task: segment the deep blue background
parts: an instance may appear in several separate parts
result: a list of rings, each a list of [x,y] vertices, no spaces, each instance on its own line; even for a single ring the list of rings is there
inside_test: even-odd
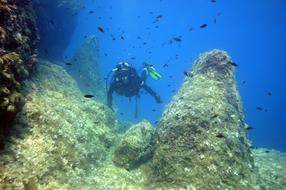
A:
[[[259,146],[286,151],[286,131],[285,127],[286,119],[285,113],[286,106],[285,77],[286,29],[286,0],[245,0],[241,1],[233,0],[217,0],[216,4],[208,0],[108,0],[87,0],[78,17],[78,26],[69,47],[64,54],[70,57],[83,41],[85,35],[96,34],[100,49],[100,60],[103,77],[120,61],[126,60],[139,68],[144,61],[154,64],[164,77],[159,81],[148,80],[147,83],[153,87],[162,97],[164,104],[159,106],[150,96],[144,95],[140,100],[138,120],[134,120],[133,115],[135,106],[133,101],[129,102],[127,98],[115,96],[114,104],[124,119],[135,122],[144,118],[154,122],[159,119],[164,107],[171,99],[182,83],[184,76],[183,71],[191,68],[193,62],[199,54],[212,49],[225,49],[239,66],[237,70],[238,87],[243,101],[247,123],[254,128],[249,135],[255,146]],[[182,42],[169,44],[172,37],[182,36]],[[153,24],[157,15],[162,15],[161,19]],[[98,25],[104,29],[104,34],[97,30]],[[201,24],[209,24],[206,28],[200,29]],[[256,110],[256,106],[263,107],[263,111]],[[167,63],[170,67],[166,68],[161,67]],[[267,92],[273,93],[270,97]],[[174,78],[169,78],[170,74]],[[123,35],[124,40],[120,39]],[[144,41],[148,44],[143,45]]]

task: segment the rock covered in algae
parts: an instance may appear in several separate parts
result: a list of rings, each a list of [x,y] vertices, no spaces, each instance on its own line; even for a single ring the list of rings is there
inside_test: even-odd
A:
[[[99,63],[98,54],[98,44],[95,36],[88,36],[84,43],[80,46],[72,60],[73,67],[68,68],[68,72],[71,74],[78,84],[78,85],[82,92],[89,93],[87,94],[92,94],[95,96],[96,100],[103,102],[106,100],[105,95],[105,91],[102,79],[101,79]],[[79,72],[80,69],[80,74]]]
[[[117,122],[112,113],[106,106],[84,97],[79,90],[74,80],[59,66],[44,62],[37,67],[38,73],[26,82],[26,91],[25,104],[22,111],[18,114],[13,129],[13,135],[6,147],[5,152],[0,155],[0,189],[10,188],[11,189],[22,189],[27,186],[38,187],[38,189],[86,189],[85,184],[91,184],[95,185],[95,179],[87,176],[94,174],[102,161],[106,159],[107,155],[114,143],[116,135]]]
[[[209,52],[202,54],[196,62],[186,78],[182,87],[165,110],[161,119],[158,131],[157,144],[151,166],[152,172],[150,177],[151,182],[156,186],[167,188],[202,189],[258,189],[255,170],[245,131],[245,123],[240,98],[236,89],[236,85],[234,73],[235,69],[230,57],[224,51],[214,50]]]
[[[117,165],[122,167],[128,169],[128,170],[139,166],[148,160],[150,157],[152,153],[152,149],[151,144],[152,140],[155,130],[149,122],[145,121],[144,121],[135,125],[128,129],[124,136],[119,143],[115,150],[113,158],[113,162]]]
[[[32,8],[31,1],[25,0],[17,0],[11,1],[1,0],[0,3],[0,122],[1,120],[0,129],[0,149],[3,149],[4,137],[8,137],[9,128],[13,120],[16,113],[20,108],[20,104],[21,97],[20,90],[23,79],[27,78],[33,69],[36,62],[36,45],[39,39],[35,20],[34,12]]]
[[[268,189],[266,190],[274,189],[272,190],[279,189],[285,189],[286,187],[286,154],[278,151],[259,148],[260,149],[254,149],[252,150],[255,162],[256,167],[257,166],[259,173],[259,178],[260,176],[259,182],[261,185],[262,189]]]

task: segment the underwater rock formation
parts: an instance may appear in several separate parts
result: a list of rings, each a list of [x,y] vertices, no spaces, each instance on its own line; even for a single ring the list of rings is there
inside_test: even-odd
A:
[[[151,182],[156,186],[167,188],[208,189],[258,189],[255,169],[248,142],[246,135],[245,124],[241,102],[236,87],[234,72],[234,65],[231,61],[230,57],[224,51],[214,50],[209,52],[202,54],[193,66],[192,70],[186,78],[182,87],[172,100],[163,113],[158,130],[157,143],[151,165],[152,170],[150,178]]]
[[[78,84],[79,87],[81,91],[95,96],[96,100],[103,102],[105,102],[106,98],[105,94],[105,90],[102,79],[101,79],[99,62],[98,59],[98,44],[95,36],[89,36],[86,40],[80,47],[76,53],[71,62],[72,66],[67,69],[69,73],[70,74],[71,74]]]
[[[34,0],[33,3],[37,17],[37,25],[39,29],[39,33],[41,38],[38,47],[41,57],[46,59],[58,61],[58,60],[62,60],[63,52],[70,42],[77,23],[77,16],[79,13],[82,6],[81,0]]]
[[[286,154],[278,151],[272,150],[262,149],[258,148],[260,149],[254,149],[252,150],[255,162],[256,167],[257,166],[259,173],[259,178],[260,176],[259,182],[262,188],[263,189],[267,189],[267,190],[271,189],[275,190],[276,189],[285,189],[286,187]]]
[[[128,169],[126,170],[132,169],[139,166],[148,160],[150,157],[152,153],[152,147],[150,143],[152,140],[155,130],[149,122],[145,121],[144,121],[135,125],[128,129],[124,136],[119,143],[115,150],[113,158],[113,162],[117,165],[121,167]]]
[[[38,189],[72,189],[88,189],[84,186],[88,184],[94,184],[94,179],[88,175],[94,175],[100,165],[106,158],[108,153],[116,140],[116,129],[120,127],[111,110],[104,105],[84,97],[79,90],[74,80],[59,66],[42,61],[37,68],[37,72],[26,84],[25,88],[27,95],[25,98],[25,104],[22,110],[17,116],[12,132],[12,136],[7,145],[4,153],[2,152],[0,156],[0,189],[10,188],[11,189],[23,189],[27,186],[38,187]]]
[[[4,145],[4,138],[7,134],[12,121],[16,113],[20,108],[19,104],[22,96],[20,93],[21,84],[23,80],[29,76],[37,61],[36,45],[39,39],[35,20],[34,12],[30,0],[22,0],[6,1],[2,0],[0,3],[0,71],[0,119],[1,123],[0,130],[0,149],[2,149]]]

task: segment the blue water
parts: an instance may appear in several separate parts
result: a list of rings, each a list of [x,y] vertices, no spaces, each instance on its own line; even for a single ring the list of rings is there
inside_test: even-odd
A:
[[[233,0],[218,0],[214,3],[209,0],[180,0],[176,1],[166,0],[87,0],[78,17],[78,23],[71,42],[63,56],[71,57],[76,50],[84,41],[84,36],[92,34],[97,35],[100,51],[100,61],[103,78],[119,61],[128,61],[138,68],[146,61],[154,65],[163,75],[163,79],[159,81],[148,79],[147,83],[160,94],[164,102],[158,105],[150,95],[142,95],[139,104],[139,119],[134,119],[135,102],[123,97],[114,96],[114,104],[123,119],[133,122],[141,120],[145,118],[154,123],[160,118],[165,105],[169,103],[172,97],[180,87],[184,78],[183,71],[191,68],[193,62],[199,54],[212,49],[221,49],[226,50],[237,64],[237,75],[238,87],[243,103],[247,123],[254,128],[248,135],[255,146],[270,148],[286,151],[286,118],[285,113],[286,105],[285,78],[286,22],[286,0],[254,0],[250,1],[246,0],[241,1]],[[182,36],[182,42],[168,43],[171,39],[178,36]],[[104,33],[97,31],[99,26],[104,29]],[[158,22],[154,23],[158,15],[162,15]],[[207,24],[207,28],[199,28],[203,24]],[[163,68],[163,64],[168,64],[169,68]],[[262,111],[256,109],[262,107]],[[170,74],[174,78],[169,78]],[[144,41],[148,44],[143,45]]]

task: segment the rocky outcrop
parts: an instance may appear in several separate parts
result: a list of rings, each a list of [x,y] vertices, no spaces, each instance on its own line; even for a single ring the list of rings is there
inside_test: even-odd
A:
[[[0,156],[0,189],[10,188],[11,189],[23,189],[27,186],[37,187],[39,189],[81,189],[86,189],[85,184],[94,184],[94,179],[88,176],[96,173],[100,163],[106,160],[108,154],[116,139],[116,130],[118,128],[118,123],[113,114],[106,106],[84,97],[79,90],[74,80],[59,66],[43,61],[37,68],[38,72],[26,84],[25,90],[27,94],[23,109],[17,116],[12,132],[12,136],[7,145],[4,153],[2,152]]]
[[[70,42],[77,23],[77,16],[81,10],[82,6],[81,0],[33,0],[33,3],[37,17],[37,25],[39,29],[39,33],[41,38],[38,46],[41,57],[51,60],[56,61],[62,60],[64,51]]]
[[[206,189],[257,189],[256,174],[245,130],[245,123],[240,98],[236,89],[236,85],[234,73],[236,63],[232,62],[229,56],[224,51],[214,50],[201,55],[195,63],[191,72],[187,73],[187,76],[182,87],[165,110],[159,125],[156,148],[151,166],[152,170],[150,177],[151,182],[156,186],[167,188]]]
[[[37,61],[36,58],[36,45],[38,41],[38,34],[35,19],[34,12],[31,5],[31,1],[27,0],[22,0],[6,1],[2,0],[0,3],[0,122],[1,120],[0,129],[0,149],[2,149],[4,145],[4,139],[7,135],[12,121],[15,115],[20,108],[19,104],[22,96],[20,93],[21,84],[23,80],[29,76]]]
[[[145,121],[143,121],[133,126],[129,129],[127,131],[117,146],[114,152],[113,161],[115,164],[128,170],[133,169],[139,166],[147,161],[151,158],[153,152],[152,145],[152,140],[155,130],[149,122]]]
[[[105,102],[106,98],[105,93],[105,89],[103,83],[103,81],[100,74],[100,68],[98,56],[98,44],[95,36],[89,36],[85,41],[79,48],[75,54],[71,62],[72,66],[67,69],[68,73],[71,74],[76,81],[81,91],[87,94],[91,94],[95,96],[96,100],[100,101],[101,102]]]

